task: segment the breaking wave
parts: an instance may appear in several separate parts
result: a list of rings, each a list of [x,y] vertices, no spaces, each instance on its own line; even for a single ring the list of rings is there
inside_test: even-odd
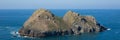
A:
[[[107,30],[111,30],[109,27]]]
[[[15,31],[11,31],[10,34],[14,37],[20,37],[19,33]]]

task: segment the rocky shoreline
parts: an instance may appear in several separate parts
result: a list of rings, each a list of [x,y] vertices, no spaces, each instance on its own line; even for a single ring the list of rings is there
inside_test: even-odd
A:
[[[77,35],[78,35],[82,33],[98,32],[102,32],[103,31],[108,29],[106,28],[98,23],[99,22],[96,22],[95,18],[92,16],[83,16],[77,13],[72,11],[68,11],[64,16],[65,17],[61,18],[57,16],[56,16],[49,11],[45,9],[39,9],[37,10],[36,10],[30,18],[24,23],[23,27],[19,30],[19,34],[22,36],[36,37],[40,37],[53,36],[68,35],[74,35],[72,34]]]

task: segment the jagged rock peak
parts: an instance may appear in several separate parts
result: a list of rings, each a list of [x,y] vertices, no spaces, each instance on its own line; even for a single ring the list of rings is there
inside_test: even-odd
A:
[[[64,15],[63,19],[64,21],[69,23],[72,24],[75,20],[76,19],[79,17],[79,14],[70,10]]]
[[[33,15],[36,14],[34,15],[46,14],[53,15],[49,10],[45,9],[41,9],[43,8],[36,10]]]
[[[25,26],[30,25],[30,23],[36,20],[44,19],[48,19],[49,20],[54,19],[54,15],[48,10],[44,9],[39,9],[37,10],[36,10],[28,20],[24,23],[24,27],[27,27]]]
[[[79,16],[79,14],[70,10],[64,15],[67,16],[65,15],[72,16]]]

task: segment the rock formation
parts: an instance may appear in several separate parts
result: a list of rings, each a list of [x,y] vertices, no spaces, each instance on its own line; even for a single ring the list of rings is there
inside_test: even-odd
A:
[[[92,32],[100,32],[105,30],[108,29],[102,26],[98,23],[96,21],[94,17],[92,16],[84,16],[80,15],[77,13],[70,11],[67,12],[63,18],[61,18],[57,16],[56,16],[49,11],[44,9],[39,9],[37,10],[36,10],[30,18],[25,22],[23,26],[19,31],[20,35],[22,36],[37,37],[53,36],[64,35],[70,35],[74,34],[78,35],[79,34],[89,32],[87,33]]]

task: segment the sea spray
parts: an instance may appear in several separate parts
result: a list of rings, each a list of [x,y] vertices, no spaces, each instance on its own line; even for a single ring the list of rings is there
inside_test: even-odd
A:
[[[20,37],[19,33],[15,31],[11,31],[10,34],[14,37]]]
[[[107,30],[111,30],[109,27]]]

